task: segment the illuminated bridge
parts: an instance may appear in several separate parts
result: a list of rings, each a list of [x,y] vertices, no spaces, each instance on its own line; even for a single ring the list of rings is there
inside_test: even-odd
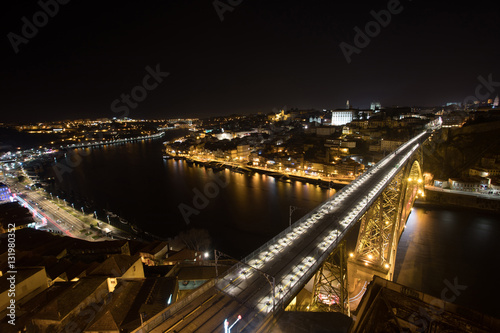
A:
[[[421,145],[431,136],[431,132],[422,132],[387,156],[350,184],[245,258],[222,276],[206,283],[185,298],[173,304],[146,322],[136,332],[224,332],[225,320],[231,325],[237,321],[232,332],[265,332],[274,324],[275,320],[286,307],[300,307],[297,295],[307,285],[310,291],[306,308],[313,310],[335,310],[350,315],[350,301],[355,302],[361,297],[367,282],[375,275],[392,280],[398,242],[417,195],[423,195],[423,184],[421,171],[422,155]],[[359,232],[355,249],[347,256],[345,243],[346,234],[359,222]]]

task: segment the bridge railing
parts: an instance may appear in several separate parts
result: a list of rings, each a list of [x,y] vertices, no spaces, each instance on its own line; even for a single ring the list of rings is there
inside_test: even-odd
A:
[[[326,205],[336,198],[335,197],[346,191],[360,181],[364,179],[365,175],[359,177],[349,184],[345,186],[340,190],[335,193],[334,195],[327,199],[305,215],[291,225],[286,228],[267,242],[241,260],[242,262],[247,263],[251,260],[255,258],[255,256],[263,251],[273,244],[278,240],[283,238],[287,234],[304,222],[310,218],[320,210]],[[397,152],[403,149],[408,145],[412,143],[425,133],[425,131],[400,147],[395,151]],[[392,154],[389,154],[376,164],[378,165],[382,164],[383,165],[393,158]]]
[[[298,293],[305,283],[309,280],[338,245],[339,242],[344,239],[344,237],[354,224],[352,222],[346,227],[340,233],[327,249],[323,251],[317,248],[308,254],[318,259],[302,273],[298,279],[297,283],[283,294],[281,295],[276,305],[276,309],[282,308]],[[398,152],[407,148],[427,132],[423,132],[397,149]],[[357,221],[363,216],[369,205],[365,205],[368,206],[361,210],[353,217],[351,221]],[[402,162],[406,162],[406,159],[413,154],[417,147],[415,145],[407,154]],[[397,173],[401,167],[394,169],[393,174]],[[390,154],[383,159],[389,158],[386,161],[392,158]],[[387,181],[390,182],[392,178],[391,176]],[[326,201],[332,200],[330,198]],[[320,206],[324,204],[323,202]],[[371,201],[373,201],[373,197]]]
[[[279,296],[278,302],[276,306],[283,306],[284,302],[288,302],[290,297],[296,294],[302,286],[302,283],[311,278],[313,274],[317,271],[322,263],[344,237],[354,224],[352,222],[360,219],[374,199],[380,193],[376,193],[369,199],[363,209],[358,210],[355,216],[351,217],[351,221],[344,229],[338,228],[339,234],[327,249],[321,250],[318,248],[307,254],[315,259],[312,265],[307,268],[301,275],[292,287]],[[285,238],[291,232],[297,227],[309,219],[315,214],[324,208],[339,195],[354,186],[372,176],[372,173],[363,175],[344,187],[298,220],[241,260],[243,264],[238,264],[234,266],[226,272],[225,277],[238,272],[243,268],[248,267],[251,260],[255,259],[257,255],[262,253],[268,250],[270,246],[276,244],[278,240]],[[395,152],[388,155],[377,163],[377,168],[384,165],[395,157],[394,156],[411,145],[423,135],[427,132],[423,132],[401,146]],[[401,162],[402,165],[408,156],[411,156],[416,148],[415,146]],[[401,168],[401,165],[390,172],[393,174]],[[389,181],[393,178],[391,177],[386,181]]]

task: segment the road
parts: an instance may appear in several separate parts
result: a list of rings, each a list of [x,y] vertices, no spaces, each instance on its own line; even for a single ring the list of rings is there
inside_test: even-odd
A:
[[[239,314],[243,319],[237,323],[234,332],[256,332],[271,316],[274,311],[280,311],[291,301],[318,269],[327,257],[377,198],[392,179],[402,168],[420,144],[428,138],[431,134],[423,132],[380,161],[367,172],[278,235],[245,258],[241,264],[236,265],[210,289],[191,300],[188,304],[172,314],[151,332],[223,332],[225,318],[232,324]],[[154,322],[155,317],[149,321]]]
[[[36,217],[40,219],[44,218],[47,224],[39,229],[56,231],[64,235],[89,241],[100,241],[114,239],[107,236],[97,229],[90,229],[90,221],[98,222],[102,230],[109,231],[113,237],[123,238],[127,238],[127,234],[119,229],[101,221],[95,220],[90,216],[85,216],[80,212],[70,207],[60,206],[46,197],[42,190],[30,190],[16,191],[18,185],[14,185],[6,178],[6,182],[11,187],[20,201],[24,200],[25,202],[37,211]],[[83,220],[84,217],[89,220],[89,222]],[[81,231],[86,229],[86,233]],[[70,213],[72,210],[73,214]]]
[[[69,236],[87,240],[90,241],[109,239],[104,237],[93,239],[91,235],[85,236],[86,233],[82,233],[81,230],[88,230],[90,226],[89,223],[86,223],[80,219],[66,211],[66,210],[53,203],[43,195],[35,191],[25,191],[26,198],[36,203],[38,208],[42,210],[42,214],[47,217],[47,223],[52,225],[52,229],[59,230],[63,230],[64,233]],[[96,234],[93,231],[92,234]]]

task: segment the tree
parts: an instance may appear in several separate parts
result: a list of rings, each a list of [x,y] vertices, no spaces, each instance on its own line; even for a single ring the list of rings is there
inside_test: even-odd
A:
[[[206,251],[211,248],[212,240],[209,233],[206,229],[197,229],[193,228],[186,231],[183,231],[178,235],[174,238],[174,243],[183,245],[192,250],[201,251]]]

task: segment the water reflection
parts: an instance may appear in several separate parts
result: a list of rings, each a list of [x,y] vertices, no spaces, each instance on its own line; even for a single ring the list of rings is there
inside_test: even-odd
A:
[[[163,146],[161,141],[145,141],[143,142],[93,148],[70,173],[66,174],[63,182],[56,182],[55,189],[67,197],[90,206],[88,209],[97,210],[99,215],[105,217],[104,209],[111,211],[136,224],[146,231],[164,237],[174,236],[182,229],[196,227],[208,229],[214,239],[216,247],[237,256],[248,253],[288,226],[289,205],[302,207],[292,215],[294,221],[328,198],[334,191],[295,181],[284,182],[263,174],[245,174],[235,173],[225,169],[218,172],[199,166],[189,164],[182,160],[163,160]],[[190,224],[186,225],[178,206],[182,203],[192,207],[196,189],[203,192],[206,184],[212,182],[215,176],[227,178],[228,185],[220,190],[217,196],[209,199],[206,207],[199,210],[198,214],[190,216]]]
[[[404,232],[399,243],[396,262],[395,281],[439,298],[445,286],[444,280],[453,281],[456,277],[460,285],[466,285],[467,289],[460,294],[454,303],[495,316],[500,318],[500,310],[495,302],[500,296],[500,292],[496,285],[498,277],[490,272],[496,267],[497,257],[496,244],[500,238],[500,221],[497,214],[492,213],[456,208],[414,207]]]

